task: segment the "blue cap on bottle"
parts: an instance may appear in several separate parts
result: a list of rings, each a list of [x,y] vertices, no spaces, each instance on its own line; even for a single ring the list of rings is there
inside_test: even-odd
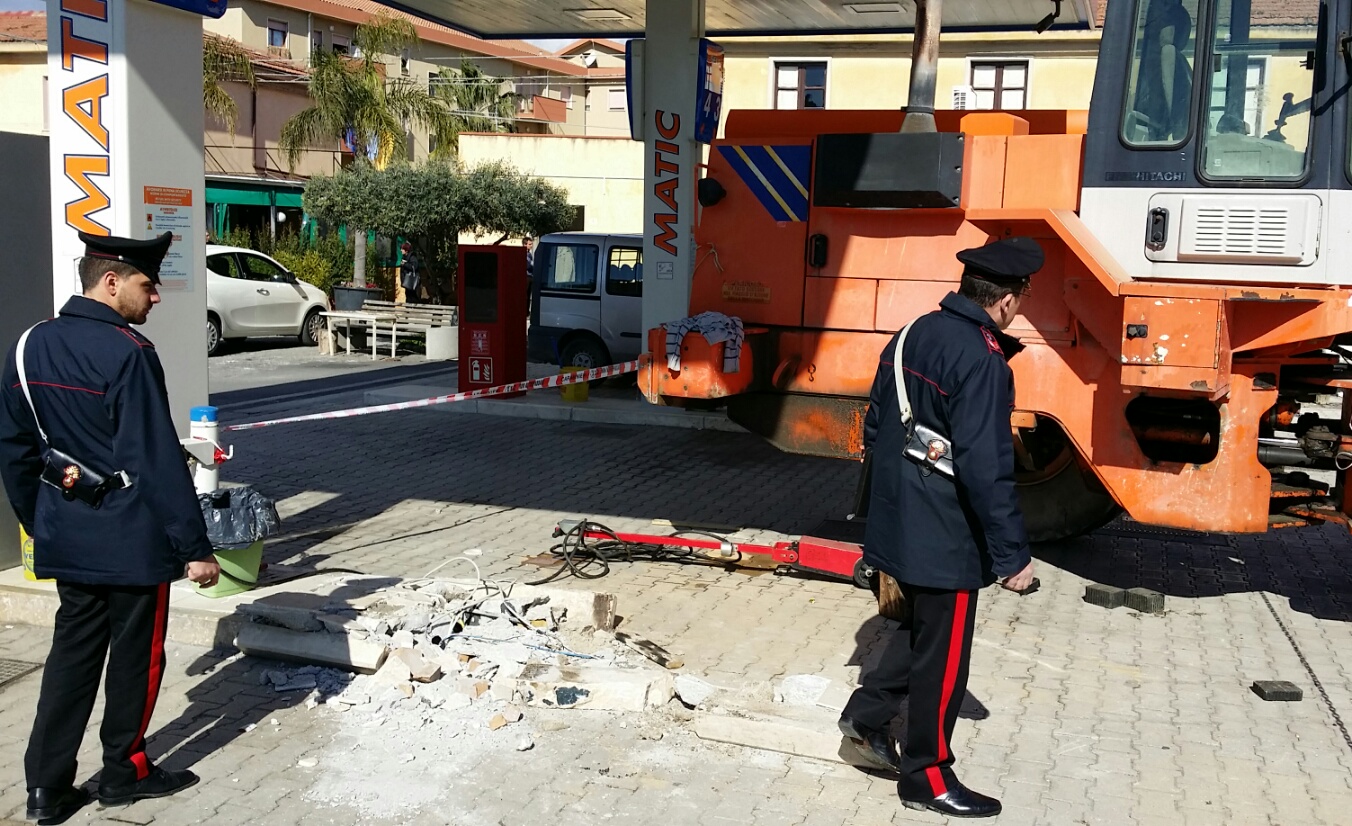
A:
[[[218,409],[213,406],[199,406],[191,409],[190,414],[190,418],[192,422],[201,423],[216,423],[217,419]]]

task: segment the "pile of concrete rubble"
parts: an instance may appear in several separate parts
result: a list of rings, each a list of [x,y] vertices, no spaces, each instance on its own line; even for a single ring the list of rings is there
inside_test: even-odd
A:
[[[266,676],[278,691],[312,690],[311,704],[323,703],[341,709],[415,699],[428,708],[464,709],[480,703],[502,706],[489,725],[497,729],[520,719],[523,707],[574,708],[639,712],[664,705],[674,697],[673,661],[656,664],[652,644],[614,633],[614,599],[605,595],[442,580],[428,580],[381,589],[350,601],[329,600],[321,605],[269,604],[265,599],[240,608],[254,619],[240,629],[236,643],[244,653],[309,664],[298,670],[268,672]]]

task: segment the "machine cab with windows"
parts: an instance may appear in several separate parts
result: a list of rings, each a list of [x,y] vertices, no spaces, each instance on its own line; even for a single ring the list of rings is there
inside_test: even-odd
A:
[[[613,235],[571,232],[548,235],[540,239],[534,258],[532,277],[533,298],[528,342],[531,360],[590,369],[637,358],[642,348],[641,312],[643,268],[641,235]]]
[[[1125,269],[1137,278],[1263,283],[1352,284],[1352,269],[1340,265],[1330,250],[1347,249],[1352,189],[1348,173],[1346,100],[1348,47],[1336,33],[1348,30],[1349,20],[1331,20],[1329,15],[1348,16],[1347,3],[1334,12],[1319,0],[1140,0],[1110,3],[1106,30],[1125,34],[1103,42],[1092,102],[1084,172],[1081,217]]]

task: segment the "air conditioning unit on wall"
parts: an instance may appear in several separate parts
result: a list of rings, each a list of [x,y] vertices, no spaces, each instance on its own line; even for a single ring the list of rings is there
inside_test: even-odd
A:
[[[967,110],[976,108],[976,96],[973,88],[969,86],[956,86],[952,88],[951,108],[955,110]]]

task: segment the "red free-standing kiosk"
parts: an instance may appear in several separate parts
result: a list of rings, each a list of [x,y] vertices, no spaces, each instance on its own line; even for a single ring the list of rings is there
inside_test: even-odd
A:
[[[459,309],[459,390],[466,391],[526,380],[526,330],[529,282],[526,271],[526,255],[524,247],[459,245],[457,291]]]

